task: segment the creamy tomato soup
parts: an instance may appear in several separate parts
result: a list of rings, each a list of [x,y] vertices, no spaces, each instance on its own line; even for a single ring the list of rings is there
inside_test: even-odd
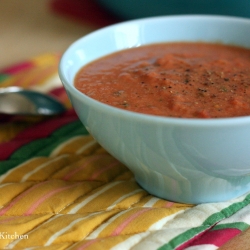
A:
[[[90,63],[82,68],[75,77],[75,87],[86,95],[99,101],[122,109],[141,113],[171,117],[194,118],[215,118],[245,116],[250,115],[250,50],[245,48],[220,44],[200,43],[171,43],[155,44],[133,48],[117,52],[104,57]]]

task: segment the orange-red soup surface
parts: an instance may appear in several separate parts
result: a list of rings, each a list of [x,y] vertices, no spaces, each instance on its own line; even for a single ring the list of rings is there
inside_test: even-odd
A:
[[[245,116],[250,115],[250,49],[220,44],[204,43],[180,42],[182,43],[167,43],[147,45],[120,51],[109,55],[92,62],[80,69],[75,79],[75,87],[88,96],[106,104],[127,110],[141,113],[171,117],[194,118],[215,118]]]

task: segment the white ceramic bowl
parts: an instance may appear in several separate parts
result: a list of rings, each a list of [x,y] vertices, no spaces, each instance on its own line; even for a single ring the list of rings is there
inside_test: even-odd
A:
[[[119,50],[151,43],[170,41],[205,41],[210,42],[219,41],[229,44],[235,44],[250,47],[250,20],[239,18],[212,16],[194,16],[175,16],[148,18],[130,21],[110,26],[94,32],[80,39],[71,45],[64,54],[60,62],[59,73],[61,80],[80,119],[87,129],[100,144],[115,157],[130,168],[139,184],[151,194],[173,201],[191,203],[199,203],[224,201],[241,195],[250,190],[250,117],[211,119],[188,119],[160,117],[135,113],[115,108],[96,101],[79,92],[74,86],[74,76],[81,67],[91,61],[102,56]]]

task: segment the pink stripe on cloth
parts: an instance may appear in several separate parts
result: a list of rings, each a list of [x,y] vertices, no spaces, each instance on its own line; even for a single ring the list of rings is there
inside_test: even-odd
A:
[[[31,62],[24,62],[7,68],[2,71],[1,72],[1,73],[8,74],[16,74],[24,70],[30,69],[34,67],[34,63],[30,61]]]
[[[107,166],[94,173],[93,174],[90,178],[89,180],[92,180],[90,181],[94,180],[100,175],[104,172],[110,169],[111,169],[119,164],[119,163],[116,159],[114,162]]]
[[[131,216],[116,228],[111,234],[111,236],[118,236],[131,222],[142,214],[150,210],[152,210],[152,208],[148,208],[141,210]]]
[[[0,219],[0,224],[4,224],[8,222],[12,221],[17,218],[19,217],[14,216],[16,217],[8,217],[7,219],[1,220]]]
[[[62,179],[64,180],[68,180],[74,175],[85,168],[86,167],[92,162],[106,156],[107,155],[99,154],[101,155],[97,155],[93,156],[84,163],[81,167],[77,168],[70,172],[65,175]]]
[[[74,113],[70,110],[64,114],[59,118],[52,119],[50,120],[44,121],[30,128],[28,128],[19,134],[14,138],[11,141],[0,144],[0,160],[5,160],[9,158],[16,150],[24,145],[33,141],[34,140],[44,138],[48,136],[52,133],[57,129],[64,125],[65,125],[78,119],[75,113]]]
[[[72,188],[76,186],[78,186],[82,183],[76,183],[78,184],[74,184],[69,186],[58,188],[49,192],[41,197],[35,202],[30,206],[30,208],[22,215],[28,216],[26,215],[31,215],[38,206],[42,204],[45,200],[58,193],[68,189]]]
[[[17,204],[19,200],[20,200],[31,192],[35,189],[39,187],[45,183],[48,182],[47,180],[46,182],[42,182],[37,184],[33,186],[29,189],[24,192],[20,195],[13,199],[7,206],[2,208],[1,210],[0,208],[0,216],[4,215],[4,214],[16,204]]]
[[[0,156],[0,160],[5,160],[9,158],[12,154],[13,153],[19,148],[33,140],[29,139],[24,139],[19,141],[14,140],[9,142],[0,144],[0,152],[1,152]]]
[[[183,250],[187,248],[187,247],[198,246],[202,247],[202,245],[208,244],[217,246],[218,247],[222,246],[224,244],[231,239],[237,235],[241,233],[242,232],[238,229],[234,228],[225,228],[227,229],[214,230],[208,231],[199,235],[180,246],[175,250]]]
[[[67,124],[78,119],[76,115],[73,110],[70,110],[65,113],[61,115],[59,116],[61,117],[55,117],[54,119],[50,119],[42,122],[36,125],[31,128],[29,128],[22,132],[14,138],[16,139],[20,139],[27,138],[36,139],[44,137],[46,137],[59,128],[63,125]]]
[[[58,97],[56,96],[61,96],[62,94],[66,94],[65,91],[64,87],[60,86],[60,87],[55,88],[50,91],[49,93],[52,95]]]
[[[173,206],[174,204],[174,202],[171,202],[167,201],[164,207],[168,208]]]

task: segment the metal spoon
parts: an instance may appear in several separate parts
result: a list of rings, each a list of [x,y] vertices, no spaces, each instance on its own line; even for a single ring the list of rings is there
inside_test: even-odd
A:
[[[5,88],[0,88],[0,114],[5,115],[10,115],[33,116],[47,116],[56,115],[64,112],[66,109],[63,104],[62,104],[54,98],[50,96],[36,91],[23,89],[18,87],[7,87]]]

